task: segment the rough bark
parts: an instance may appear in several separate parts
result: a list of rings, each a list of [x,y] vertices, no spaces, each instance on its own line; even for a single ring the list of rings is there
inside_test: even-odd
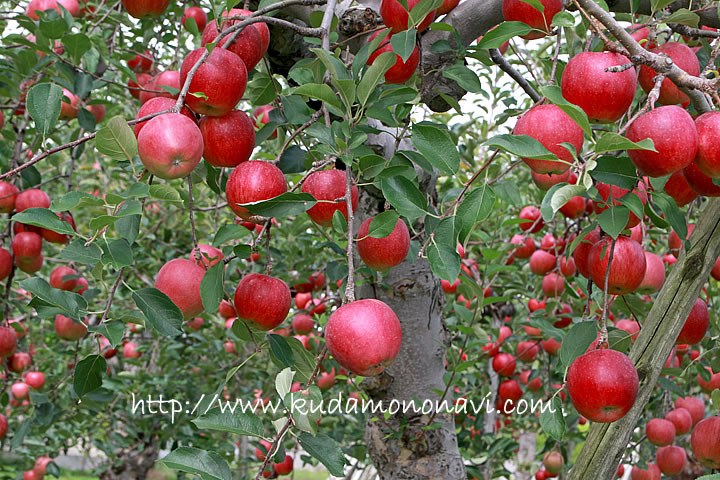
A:
[[[682,253],[656,299],[629,354],[638,371],[640,382],[638,395],[634,406],[626,416],[616,422],[607,424],[593,424],[582,450],[571,471],[570,480],[576,480],[612,478],[638,420],[646,406],[661,371],[678,335],[714,264],[720,253],[720,198],[714,198],[708,202],[690,238],[692,246],[688,251]]]

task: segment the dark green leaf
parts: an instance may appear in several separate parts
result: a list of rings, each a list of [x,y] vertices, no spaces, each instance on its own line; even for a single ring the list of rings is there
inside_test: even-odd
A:
[[[448,131],[426,123],[421,124],[415,124],[412,129],[412,143],[423,155],[429,162],[443,173],[453,176],[459,167],[460,159],[456,144],[450,137]]]
[[[125,160],[132,161],[133,157],[138,154],[137,140],[132,130],[127,124],[125,120],[122,116],[116,116],[111,119],[97,134],[95,138],[96,147],[98,151],[114,159]]]
[[[446,78],[453,80],[462,88],[468,92],[477,93],[483,89],[478,75],[472,70],[466,66],[460,63],[455,64],[442,70],[442,75]]]
[[[74,235],[75,232],[70,224],[62,220],[54,213],[50,209],[44,208],[29,208],[14,215],[13,220],[22,223],[36,226],[48,229],[61,234],[67,234]]]
[[[230,224],[222,225],[218,230],[211,244],[218,247],[227,242],[242,238],[248,235],[249,231],[248,229],[240,225],[232,223],[234,224]]]
[[[368,236],[375,238],[384,238],[390,235],[394,230],[397,225],[399,217],[396,211],[390,210],[376,215],[370,223]]]
[[[107,369],[107,365],[105,359],[102,355],[89,355],[79,362],[75,368],[74,373],[73,388],[77,396],[81,397],[88,393],[97,389],[102,385],[102,378]]]
[[[562,346],[559,353],[560,359],[565,367],[569,367],[576,358],[585,353],[592,343],[597,337],[597,329],[594,322],[589,321],[574,324],[567,333],[562,342]]]
[[[527,135],[521,135],[504,134],[497,135],[487,140],[484,144],[489,147],[494,147],[504,151],[521,157],[528,158],[546,160],[557,160],[557,156],[551,153],[537,140]]]
[[[223,457],[213,451],[208,451],[190,447],[178,447],[160,461],[170,468],[199,475],[204,480],[232,480],[232,475],[229,466]]]
[[[392,50],[401,57],[403,62],[406,62],[416,47],[416,29],[412,28],[392,35],[391,42]]]
[[[55,84],[49,83],[41,83],[30,88],[27,94],[26,105],[28,112],[35,123],[36,129],[42,136],[43,140],[48,136],[56,124],[59,118],[61,110],[61,103],[63,99],[63,91],[61,87]]]
[[[562,441],[564,437],[566,429],[565,421],[562,410],[562,404],[559,396],[554,396],[551,401],[548,409],[540,413],[539,420],[542,430],[557,441]]]
[[[344,473],[345,458],[342,450],[335,440],[324,434],[320,434],[313,436],[306,432],[302,432],[298,437],[299,443],[306,452],[318,460],[327,468],[331,475],[343,477]]]
[[[292,145],[283,153],[277,166],[284,174],[299,173],[305,171],[305,165],[304,165],[307,152],[301,148],[295,145]]]
[[[88,326],[88,330],[103,335],[110,343],[112,348],[116,348],[122,340],[124,335],[124,323],[120,321],[109,321],[96,326],[92,325]]]
[[[60,309],[64,315],[76,320],[78,320],[86,314],[87,304],[86,300],[78,294],[53,288],[44,279],[37,277],[33,277],[20,282],[20,286],[40,299],[48,304]]]
[[[205,273],[201,282],[200,291],[202,302],[206,312],[216,312],[220,304],[223,297],[223,276],[225,263],[221,260],[209,268]]]
[[[244,412],[238,409],[232,412],[227,410],[223,411],[218,407],[214,407],[202,415],[192,421],[198,428],[202,429],[226,432],[254,437],[263,438],[264,430],[263,423],[256,415],[251,412]]]
[[[624,230],[629,219],[630,211],[627,207],[623,205],[610,207],[601,213],[597,218],[598,223],[603,231],[613,238],[616,239],[620,233]]]
[[[280,363],[284,367],[293,367],[295,362],[293,351],[285,339],[285,338],[279,335],[269,333],[267,336],[271,350],[274,356]]]
[[[298,193],[288,192],[271,199],[242,205],[252,213],[261,216],[282,218],[301,214],[314,206],[316,202],[315,198],[308,193]]]
[[[456,228],[458,232],[460,241],[463,243],[476,224],[485,220],[489,217],[493,210],[496,200],[496,196],[490,185],[485,184],[472,190],[464,197],[461,203],[458,207],[456,217]]]
[[[147,324],[153,328],[159,333],[164,336],[176,336],[182,333],[181,328],[183,321],[183,314],[179,308],[174,304],[166,294],[155,288],[146,288],[133,292],[132,297],[138,308],[144,313],[147,320]]]
[[[604,132],[597,141],[594,150],[597,153],[611,152],[612,151],[633,149],[634,150],[648,150],[655,151],[653,139],[647,138],[636,143],[631,141],[625,137],[613,132]]]
[[[94,265],[100,261],[102,257],[102,251],[97,245],[93,244],[86,247],[84,240],[75,240],[65,247],[60,254],[59,258],[89,265]]]
[[[427,203],[425,197],[414,183],[404,177],[398,176],[390,178],[386,178],[381,181],[381,189],[386,199],[393,207],[397,209],[399,214],[410,219],[415,219],[424,215],[427,211]]]
[[[118,239],[107,243],[103,257],[104,263],[112,263],[115,268],[118,269],[131,265],[134,263],[133,253],[131,248],[126,239]]]
[[[477,42],[477,48],[482,49],[500,48],[504,42],[514,37],[528,34],[532,29],[525,23],[517,21],[506,21],[484,34],[481,39]]]
[[[618,157],[610,156],[602,156],[597,159],[597,165],[595,169],[591,171],[591,176],[598,181],[623,188],[629,190],[633,189],[637,181],[637,175],[635,167],[627,156]]]

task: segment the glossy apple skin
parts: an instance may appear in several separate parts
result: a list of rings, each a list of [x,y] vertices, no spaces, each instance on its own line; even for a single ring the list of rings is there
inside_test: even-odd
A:
[[[345,304],[331,314],[325,329],[326,346],[336,361],[344,368],[358,375],[367,376],[378,375],[394,361],[400,350],[402,343],[402,329],[399,319],[388,305],[376,299],[364,299]]]
[[[15,235],[12,242],[12,247],[14,255],[17,259],[24,260],[28,260],[36,258],[42,254],[42,237],[36,233],[28,232],[22,232]]]
[[[29,385],[23,382],[16,382],[11,387],[11,392],[14,398],[20,400],[28,397],[29,390]]]
[[[405,63],[400,56],[396,54],[396,61],[384,75],[385,82],[389,84],[402,84],[406,82],[412,77],[416,70],[419,63],[420,57],[419,49],[416,45]],[[381,54],[387,52],[394,52],[391,43],[391,35],[388,35],[380,44],[376,50],[368,57],[366,65],[372,65],[377,57]],[[378,31],[368,37],[368,43],[378,37],[384,31]]]
[[[385,25],[391,29],[392,33],[397,33],[408,29],[409,16],[407,12],[413,10],[420,0],[407,0],[408,11],[398,0],[382,0],[380,6],[379,12]],[[420,24],[416,27],[418,32],[425,30],[433,21],[436,15],[437,11],[433,10],[426,16]]]
[[[615,327],[628,333],[631,337],[631,341],[635,341],[639,335],[640,327],[636,321],[627,319],[620,319],[615,325]]]
[[[529,265],[532,272],[537,275],[545,275],[555,268],[556,264],[556,257],[551,253],[541,250],[536,250],[530,257]]]
[[[454,9],[459,4],[460,0],[444,0],[442,5],[438,8],[436,12],[437,16],[444,15],[448,13]]]
[[[701,398],[693,397],[681,397],[676,399],[674,404],[676,408],[684,408],[690,412],[693,421],[693,425],[695,425],[703,419],[705,415],[705,406],[703,401]]]
[[[680,207],[685,206],[698,197],[698,193],[693,190],[688,183],[682,170],[673,173],[667,181],[664,187],[665,192],[673,198],[676,204]]]
[[[652,139],[656,151],[628,149],[628,155],[636,167],[647,176],[654,177],[659,177],[671,174],[688,166],[695,156],[698,146],[698,137],[695,123],[690,115],[682,107],[672,105],[657,108],[639,117],[631,124],[626,133],[628,139],[635,142],[648,138]]]
[[[244,277],[239,283],[234,298],[238,318],[252,323],[264,330],[270,330],[281,324],[286,318],[290,308],[292,300],[289,288],[286,283],[279,279],[265,275],[254,273]]]
[[[584,239],[580,242],[572,254],[576,264],[576,266],[581,275],[586,278],[590,278],[591,274],[590,269],[589,258],[590,252],[595,243],[597,243],[600,239],[600,229],[597,228],[587,234]]]
[[[540,209],[534,206],[526,206],[520,211],[519,218],[527,221],[518,224],[522,230],[531,233],[536,233],[542,229],[544,225],[544,221],[541,214]]]
[[[69,267],[63,266],[58,266],[51,273],[49,283],[54,288],[67,291],[73,291],[77,285],[78,275],[79,275],[77,271]],[[69,276],[73,278],[65,278]]]
[[[315,321],[309,315],[303,314],[298,314],[293,317],[292,323],[292,328],[296,334],[304,335],[309,333],[314,330],[315,325]]]
[[[292,456],[286,455],[284,461],[280,463],[274,463],[273,466],[274,471],[279,475],[288,475],[292,472],[294,463]]]
[[[713,416],[700,421],[695,427],[691,436],[691,444],[695,458],[704,466],[711,469],[720,469],[720,442],[717,441],[720,436],[720,416]]]
[[[365,264],[378,271],[384,272],[395,266],[401,264],[405,259],[409,251],[410,245],[410,238],[409,231],[406,224],[398,218],[395,228],[389,236],[382,238],[368,237],[370,224],[375,217],[364,220],[359,229],[357,235],[358,239],[357,246],[358,253]]]
[[[505,353],[499,353],[494,356],[492,363],[492,368],[499,376],[504,377],[510,377],[514,373],[516,366],[516,361],[512,354]]]
[[[552,298],[561,296],[565,289],[564,278],[556,273],[549,273],[543,278],[542,285],[542,290],[545,296]]]
[[[252,121],[248,115],[239,110],[234,110],[223,116],[219,117],[206,116],[200,120],[199,127],[203,137],[204,145],[204,157],[207,162],[216,167],[234,167],[249,160],[255,146],[255,132]]]
[[[14,185],[8,182],[0,181],[0,213],[9,213],[13,211],[15,207],[16,200],[19,189]]]
[[[520,0],[503,0],[502,5],[502,10],[505,21],[521,21],[538,30],[542,30],[542,32],[533,31],[520,37],[528,40],[543,38],[549,32],[553,17],[562,10],[562,0],[541,0],[545,10],[541,12],[531,5]]]
[[[580,217],[585,213],[586,205],[586,198],[579,196],[575,196],[570,198],[566,204],[561,207],[559,211],[566,217],[570,219],[576,219]]]
[[[163,265],[156,277],[154,286],[167,295],[170,299],[183,313],[185,321],[193,318],[203,312],[204,309],[200,293],[200,284],[204,275],[206,270],[193,261],[186,259],[173,259]]]
[[[673,446],[672,445],[660,447],[656,453],[656,463],[664,475],[675,475],[681,472],[687,463],[687,459],[685,451],[682,447]]]
[[[56,10],[60,15],[62,10],[58,7],[61,5],[74,17],[80,16],[80,8],[79,3],[75,0],[62,0],[58,1],[54,0],[31,0],[26,9],[26,15],[34,20],[39,20],[38,12],[49,10]]]
[[[575,275],[577,270],[575,262],[572,256],[566,259],[565,255],[560,257],[560,270],[562,274],[565,278],[569,278]]]
[[[530,237],[523,237],[522,235],[516,234],[511,239],[510,243],[514,245],[524,245],[515,249],[513,255],[518,258],[524,259],[530,257],[535,250],[535,241]]]
[[[700,73],[700,66],[696,55],[687,45],[676,42],[666,42],[658,48],[654,48],[649,51],[658,54],[663,53],[670,57],[674,64],[692,76],[698,76]],[[681,104],[685,106],[689,105],[689,97],[679,89],[669,78],[665,78],[662,83],[658,102],[664,105],[672,105]],[[653,79],[658,73],[648,66],[641,65],[639,71],[638,80],[643,90],[647,93],[651,91],[654,85]]]
[[[345,196],[346,175],[344,171],[333,169],[314,172],[304,181],[301,192],[310,193],[316,200],[334,200]],[[307,211],[308,216],[315,222],[322,226],[327,226],[331,225],[334,212],[338,209],[347,220],[347,205],[345,200],[336,203],[328,202],[319,202]],[[351,188],[351,202],[353,211],[356,211],[359,195],[357,187],[354,184]]]
[[[569,181],[571,173],[569,170],[559,174],[544,174],[538,173],[531,169],[531,176],[536,186],[542,190],[549,190],[553,186],[560,183],[565,182],[571,183]]]
[[[664,446],[672,444],[673,441],[676,435],[676,430],[673,423],[666,419],[654,418],[649,421],[646,426],[646,435],[649,442],[656,446]]]
[[[720,372],[714,373],[710,366],[705,368],[710,372],[711,376],[711,381],[705,381],[698,373],[697,378],[698,384],[705,393],[710,393],[716,389],[720,389]]]
[[[226,195],[229,206],[236,215],[246,219],[253,216],[247,209],[238,205],[261,201],[273,198],[287,192],[287,183],[281,170],[271,163],[260,161],[248,161],[240,164],[231,173],[226,184]]]
[[[567,386],[570,398],[578,413],[592,421],[602,423],[614,422],[625,416],[633,405],[637,396],[639,380],[636,369],[628,357],[622,353],[611,349],[596,349],[588,352],[575,359],[568,369]]]
[[[45,374],[41,372],[27,372],[25,375],[25,382],[33,389],[37,390],[41,389],[44,385],[46,380]]]
[[[135,118],[136,120],[151,114],[168,110],[174,107],[176,102],[174,99],[165,97],[155,97],[144,103],[139,110]],[[196,123],[197,123],[196,117],[188,107],[183,106],[179,113]],[[150,121],[147,120],[136,124],[132,127],[137,139],[141,130]]]
[[[199,265],[203,265],[208,268],[222,261],[224,256],[221,250],[210,245],[206,244],[198,244],[198,248],[200,252],[200,262],[197,261],[195,254],[196,252],[194,247],[190,252],[189,259]]]
[[[81,338],[87,333],[87,329],[85,325],[74,321],[74,320],[68,317],[58,314],[55,319],[55,329],[58,336],[64,340],[73,341],[79,340]]]
[[[165,12],[170,3],[170,0],[122,0],[122,3],[129,15],[130,15],[136,18],[142,18],[150,16],[158,16]]]
[[[720,112],[709,112],[701,115],[695,120],[698,136],[698,149],[694,160],[697,167],[706,175],[712,178],[716,178],[720,177]]]
[[[17,195],[15,202],[15,208],[18,213],[29,208],[49,208],[51,203],[50,197],[43,191],[38,189],[29,189],[21,192]]]
[[[258,27],[243,29],[231,46],[227,50],[237,55],[244,63],[248,72],[252,70],[261,60],[265,52],[263,49],[264,42]],[[219,34],[217,26],[216,20],[211,20],[203,31],[201,39],[201,43],[203,47],[208,43],[214,42],[216,38]],[[229,13],[223,13],[223,18],[245,15],[246,10],[236,9],[231,9]],[[224,22],[224,29],[239,22],[239,20],[230,20]],[[223,38],[217,46],[220,47],[226,43],[232,35]]]
[[[657,255],[649,252],[645,252],[646,266],[646,271],[641,284],[637,287],[637,292],[643,294],[649,294],[659,291],[664,283],[665,277],[665,267],[661,258]]]
[[[14,329],[10,327],[0,327],[0,358],[10,357],[14,354],[17,346],[17,335]]]
[[[568,101],[580,107],[588,116],[591,121],[599,123],[613,123],[619,120],[632,104],[636,89],[636,72],[633,68],[617,73],[604,71],[607,68],[630,63],[628,58],[620,54],[608,52],[581,52],[570,59],[563,72],[561,84],[563,97]]]
[[[177,98],[178,94],[173,94],[160,87],[165,86],[180,90],[182,86],[180,83],[180,72],[176,70],[169,70],[161,73],[154,77],[143,86],[146,90],[158,91],[163,93],[156,93],[149,91],[140,91],[140,100],[143,104],[152,98],[158,97]]]
[[[707,304],[702,299],[698,298],[692,308],[678,337],[676,344],[683,344],[694,345],[700,343],[705,336],[709,325],[709,313]]]
[[[646,262],[644,252],[639,243],[629,237],[620,235],[615,244],[610,272],[608,278],[608,293],[615,295],[621,295],[635,291],[642,282],[646,271]],[[588,259],[588,263],[593,282],[604,291],[606,273],[608,266],[612,241],[609,236],[597,242],[591,249]]]
[[[689,411],[683,408],[677,408],[667,413],[664,418],[672,423],[675,427],[677,435],[683,435],[689,432],[692,428],[692,417]]]
[[[12,270],[13,262],[12,256],[9,251],[4,248],[0,247],[0,280],[7,278]]]
[[[185,102],[190,109],[199,114],[219,117],[227,114],[233,110],[244,94],[247,84],[247,70],[245,65],[239,57],[226,49],[220,48],[214,50],[196,72],[191,81]],[[206,51],[204,47],[193,50],[185,57],[180,70],[180,84],[184,85],[189,72]],[[193,96],[194,92],[201,92],[208,98]]]
[[[720,196],[720,186],[714,184],[711,178],[704,174],[698,167],[695,162],[690,162],[682,171],[685,179],[692,190],[698,194],[711,197],[716,197]]]
[[[182,178],[190,174],[202,159],[203,147],[202,135],[197,125],[186,116],[178,113],[168,113],[153,118],[143,127],[138,136],[138,152],[141,160],[150,173],[160,178],[167,180]]]
[[[185,9],[184,14],[182,18],[182,24],[185,28],[186,20],[189,18],[193,18],[197,26],[198,31],[201,32],[205,29],[208,19],[206,12],[202,8],[193,6]]]
[[[568,170],[574,159],[573,154],[560,144],[564,142],[572,144],[579,155],[583,145],[583,130],[568,115],[555,105],[549,104],[547,105],[538,105],[532,108],[519,118],[513,131],[513,135],[527,135],[537,140],[548,150],[566,163],[556,161],[521,158],[533,171],[544,174],[553,173],[560,174]],[[518,0],[513,0],[531,9],[530,5]]]

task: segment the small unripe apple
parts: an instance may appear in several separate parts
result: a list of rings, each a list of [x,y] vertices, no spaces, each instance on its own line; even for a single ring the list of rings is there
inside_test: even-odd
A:
[[[551,474],[557,474],[561,472],[564,465],[564,459],[561,453],[554,451],[550,451],[545,454],[543,458],[543,464],[547,472]]]

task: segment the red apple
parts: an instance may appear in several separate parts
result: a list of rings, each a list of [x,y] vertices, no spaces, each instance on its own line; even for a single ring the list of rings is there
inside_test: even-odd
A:
[[[551,30],[550,26],[552,22],[553,17],[562,10],[562,0],[539,0],[544,7],[543,11],[537,10],[534,5],[518,0],[503,0],[502,5],[502,11],[505,21],[519,21],[525,23],[534,29],[533,31],[520,37],[527,40],[538,39],[547,35]]]
[[[38,12],[41,12],[49,10],[56,10],[60,15],[61,13],[60,6],[64,7],[74,18],[80,16],[80,8],[77,0],[31,0],[26,9],[26,15],[34,20],[39,20]]]
[[[266,330],[270,330],[281,324],[285,319],[290,309],[292,299],[289,288],[285,282],[280,279],[256,273],[252,273],[244,277],[240,282],[235,293],[234,300],[238,318],[254,323],[256,327]]]
[[[409,29],[409,17],[408,12],[413,10],[420,0],[407,0],[407,9],[397,0],[382,0],[379,11],[384,24],[392,30],[392,33],[397,33]],[[425,18],[417,25],[414,25],[419,33],[424,30],[432,23],[436,15],[436,9],[427,14]]]
[[[49,242],[64,245],[70,240],[71,236],[68,234],[61,234],[49,229],[41,228],[41,234],[44,239]],[[69,224],[74,231],[76,228],[75,223],[71,213],[67,212],[68,213],[56,213],[55,215],[59,217],[63,221]]]
[[[270,111],[274,110],[274,105],[263,105],[256,108],[253,112],[252,116],[255,123],[255,127],[259,129],[270,122]],[[277,130],[276,128],[268,138],[273,139],[277,138]]]
[[[531,233],[536,233],[542,229],[544,225],[540,209],[534,206],[526,206],[520,211],[519,218],[526,221],[519,223],[520,228],[525,231]]]
[[[555,475],[561,472],[564,465],[564,459],[561,453],[554,451],[550,451],[545,454],[543,458],[543,464],[547,472],[551,474]]]
[[[332,201],[344,197],[346,188],[346,175],[344,171],[332,169],[315,172],[308,176],[303,185],[301,191],[306,193],[310,193],[316,200]],[[333,215],[335,211],[340,211],[347,220],[347,205],[345,200],[338,202],[319,202],[307,211],[308,216],[315,222],[323,226],[327,226],[331,225]],[[351,188],[351,200],[353,211],[356,211],[359,195],[357,187],[354,184]]]
[[[64,340],[73,341],[81,339],[87,332],[85,324],[76,322],[76,321],[68,317],[58,314],[55,319],[55,329],[58,336]]]
[[[53,459],[49,457],[45,456],[40,456],[42,457],[37,458],[33,469],[38,473],[43,476],[47,474],[47,465],[53,461]]]
[[[676,341],[676,344],[685,344],[694,345],[700,343],[704,337],[708,329],[709,323],[709,313],[707,304],[702,299],[698,298],[695,302]]]
[[[709,112],[703,114],[696,118],[695,122],[698,134],[698,149],[694,160],[697,167],[706,175],[712,178],[716,178],[720,177],[720,143],[718,139],[720,136],[720,112]]]
[[[656,464],[650,463],[647,465],[648,469],[642,469],[634,465],[631,472],[631,480],[660,480],[662,475],[659,468]]]
[[[698,167],[695,162],[690,162],[682,171],[682,172],[687,183],[693,191],[700,195],[712,197],[716,197],[720,196],[720,186],[714,184],[711,178],[704,174]]]
[[[499,376],[504,377],[510,377],[514,372],[516,367],[516,363],[515,359],[511,354],[503,353],[499,353],[494,356],[492,363],[492,368]]]
[[[133,342],[126,342],[123,346],[123,356],[126,358],[138,358],[141,356],[141,352],[137,351],[137,344]]]
[[[621,235],[617,238],[613,251],[613,256],[607,281],[607,292],[614,295],[621,295],[635,291],[642,282],[646,269],[646,262],[644,252],[640,245],[629,237]],[[604,290],[612,242],[612,238],[606,237],[597,242],[591,249],[588,259],[593,282],[602,290]]]
[[[556,267],[556,258],[553,254],[543,250],[536,250],[530,257],[529,265],[532,272],[537,275],[545,275]]]
[[[7,364],[8,370],[17,373],[21,373],[25,370],[30,366],[32,362],[32,358],[28,353],[24,352],[18,352],[7,358]]]
[[[420,52],[417,44],[410,55],[404,63],[400,55],[396,55],[396,60],[392,67],[386,71],[384,76],[386,84],[402,84],[408,81],[414,74],[418,66],[420,58]],[[377,57],[381,54],[387,52],[394,52],[391,43],[390,44],[392,35],[388,35],[370,55],[366,63],[368,65],[372,65]],[[367,42],[371,42],[384,32],[378,31],[368,37]],[[390,1],[384,0],[383,3]],[[395,2],[397,0],[390,0]]]
[[[170,3],[170,0],[122,0],[122,3],[129,15],[130,15],[136,18],[142,18],[150,16],[158,16],[165,12]]]
[[[158,97],[177,98],[180,90],[182,86],[180,82],[180,72],[176,70],[169,70],[161,73],[147,82],[143,87],[147,90],[159,91],[163,93],[156,93],[149,91],[140,91],[140,100],[142,104],[148,101],[152,98]],[[161,88],[166,86],[178,91],[175,93],[171,93],[167,89]]]
[[[207,162],[216,167],[235,167],[241,163],[249,160],[255,146],[255,133],[252,120],[243,112],[239,110],[234,110],[223,116],[219,117],[205,116],[200,121],[199,126],[204,142],[204,157]]]
[[[636,321],[627,319],[622,319],[615,322],[615,327],[626,332],[631,335],[631,340],[634,341],[636,340],[640,330],[640,325]]]
[[[664,446],[672,444],[673,441],[676,435],[676,430],[673,423],[666,419],[654,418],[649,421],[646,426],[646,435],[650,443],[657,446]]]
[[[565,289],[564,278],[556,273],[549,273],[543,278],[542,285],[542,290],[545,296],[552,298],[561,296]]]
[[[186,23],[187,19],[191,18],[195,21],[198,31],[202,32],[206,26],[208,19],[207,15],[202,8],[193,6],[185,9],[182,19],[182,25],[187,29]]]
[[[318,388],[323,391],[327,390],[334,386],[336,382],[334,368],[332,372],[322,372],[320,376],[316,380]]]
[[[236,54],[244,63],[248,72],[252,70],[257,65],[264,55],[267,48],[263,38],[264,34],[260,30],[263,26],[267,33],[267,41],[269,44],[269,31],[266,24],[262,23],[257,23],[242,30],[228,50],[229,51]],[[209,22],[207,26],[203,31],[201,41],[203,47],[208,43],[214,42],[219,34],[216,20],[214,19]],[[242,20],[225,20],[225,18],[232,17],[245,16],[253,12],[245,10],[232,8],[229,12],[223,12],[223,29],[225,29],[241,21]],[[223,38],[216,46],[221,48],[234,35],[232,34]]]
[[[698,193],[693,190],[688,183],[682,170],[673,173],[666,182],[664,188],[665,192],[673,198],[679,207],[683,207],[698,197]]]
[[[248,219],[252,214],[247,209],[238,205],[271,199],[287,192],[287,186],[285,178],[281,170],[273,164],[262,161],[246,161],[237,166],[229,176],[226,186],[226,194],[229,206],[238,217]]]
[[[646,271],[642,281],[638,287],[636,292],[643,294],[650,294],[659,291],[664,283],[665,277],[665,267],[661,258],[657,255],[649,252],[645,252],[646,267]]]
[[[226,300],[222,300],[218,309],[221,316],[226,319],[236,317],[237,315],[234,307],[231,303]]]
[[[0,248],[0,280],[7,278],[12,270],[13,264],[13,260],[12,256],[9,251],[1,247]]]
[[[201,317],[196,317],[192,319],[187,321],[187,323],[188,327],[196,331],[200,330],[204,323],[204,319]]]
[[[656,457],[656,463],[663,474],[670,475],[675,475],[681,473],[687,462],[686,454],[683,448],[669,445],[661,447],[657,450]]]
[[[400,350],[402,339],[402,329],[398,318],[390,307],[381,301],[374,299],[362,299],[343,305],[331,314],[325,329],[325,336],[327,348],[337,362],[346,369],[358,375],[367,376],[378,375],[394,361]]]
[[[0,181],[0,213],[9,213],[13,211],[15,207],[16,200],[19,189],[14,185],[8,182]]]
[[[586,207],[586,199],[580,196],[574,196],[567,201],[559,210],[564,216],[571,219],[575,219],[581,217],[585,213]]]
[[[628,194],[629,190],[613,185],[600,182],[597,182],[596,187],[603,202],[594,202],[594,207],[595,213],[599,214],[611,206],[621,205],[620,199]],[[647,203],[647,198],[646,187],[641,181],[631,192],[639,198],[643,206]],[[630,228],[634,227],[640,223],[641,219],[631,211],[625,228]]]
[[[144,73],[138,73],[136,77],[137,82],[132,80],[128,80],[127,85],[131,95],[136,99],[140,99],[141,89],[146,89],[146,86],[153,80],[151,75]]]
[[[199,248],[201,259],[199,263],[196,257],[196,252],[194,247],[192,250],[189,259],[200,265],[204,265],[205,269],[206,269],[222,261],[224,256],[221,250],[206,244],[198,244],[198,250]]]
[[[689,397],[680,397],[675,400],[674,404],[676,408],[684,408],[690,412],[694,425],[701,421],[705,415],[705,407],[704,403],[702,399],[697,397]]]
[[[439,16],[444,15],[448,13],[454,9],[459,4],[460,0],[444,0],[442,5],[437,9],[436,15]]]
[[[675,427],[677,435],[683,435],[690,432],[693,426],[692,417],[689,411],[683,408],[677,408],[667,413],[664,418],[669,421],[672,422]]]
[[[185,115],[174,113],[166,113],[153,118],[143,127],[138,136],[138,150],[140,158],[149,172],[160,178],[168,180],[185,177],[191,173],[201,160],[203,152],[203,138],[197,125]]]
[[[405,259],[409,251],[410,245],[410,238],[409,231],[406,224],[400,219],[398,219],[395,227],[389,236],[381,238],[375,238],[368,236],[371,223],[375,216],[364,221],[359,228],[357,235],[357,249],[359,255],[365,264],[377,271],[384,272],[395,266],[400,265]]]
[[[449,294],[453,294],[456,293],[458,288],[460,284],[460,280],[458,277],[452,284],[449,282],[445,280],[441,280],[441,287],[445,293]]]
[[[532,362],[536,359],[538,354],[540,350],[540,347],[538,343],[534,341],[523,341],[518,343],[516,353],[516,358],[521,361],[526,362]]]
[[[668,56],[674,64],[692,76],[700,76],[700,67],[698,59],[694,52],[687,45],[676,42],[666,42],[658,48],[653,48],[650,51],[656,54],[664,54]],[[671,79],[665,78],[661,85],[658,102],[664,105],[668,105],[681,104],[686,107],[689,103],[689,97],[678,88]],[[657,75],[656,71],[645,65],[641,65],[639,71],[638,80],[643,90],[647,93],[651,91],[654,85],[653,78]]]
[[[562,256],[560,259],[560,270],[563,276],[567,278],[572,277],[576,274],[576,266],[575,261],[573,257],[568,257]]]
[[[300,334],[307,334],[314,330],[315,322],[310,315],[303,314],[298,314],[293,317],[292,323],[292,327],[295,333]]]
[[[38,272],[42,267],[44,259],[43,255],[38,255],[40,256],[28,259],[22,259],[16,258],[16,264],[18,268],[22,271],[26,273],[31,274]]]
[[[541,340],[541,344],[543,348],[548,354],[552,356],[556,356],[562,345],[562,344],[553,338],[549,338],[548,340]]]
[[[517,380],[511,379],[504,381],[500,383],[498,390],[498,395],[502,398],[507,400],[511,400],[514,402],[518,402],[522,397],[523,392]]]
[[[691,436],[691,444],[695,458],[704,466],[711,469],[720,469],[720,442],[717,441],[720,437],[720,416],[713,416],[700,421],[695,427]]]
[[[279,475],[289,475],[293,470],[293,466],[294,462],[292,457],[286,454],[284,462],[278,463],[273,463],[273,468],[275,472]]]
[[[569,170],[559,174],[546,174],[538,173],[531,169],[531,177],[538,188],[545,191],[550,189],[554,185],[564,182],[570,183],[569,181],[571,173]]]
[[[567,377],[567,386],[571,401],[579,413],[591,421],[602,423],[614,422],[625,416],[634,404],[637,395],[639,382],[637,371],[628,357],[622,353],[612,349],[596,349],[588,352],[576,358],[569,367]]]
[[[77,271],[69,267],[63,266],[59,266],[52,271],[50,277],[50,285],[55,288],[67,291],[74,291],[77,286],[77,282],[79,275]]]
[[[607,68],[618,66],[630,63],[628,58],[620,54],[608,52],[581,52],[570,59],[563,72],[561,85],[563,97],[568,101],[583,109],[591,121],[602,123],[616,123],[630,107],[634,99],[636,88],[636,71],[631,68],[619,73],[607,72]]]
[[[154,287],[166,294],[170,299],[182,312],[185,320],[188,320],[202,313],[204,309],[200,293],[200,285],[206,270],[191,260],[185,259],[173,259],[163,265],[156,277]]]
[[[49,196],[43,191],[39,189],[27,189],[18,194],[15,200],[15,209],[18,213],[29,208],[49,208],[51,203]]]
[[[106,106],[103,104],[91,104],[86,106],[86,109],[93,115],[96,124],[100,123],[105,117],[106,113]]]
[[[22,232],[15,235],[12,242],[12,249],[16,260],[31,260],[40,256],[42,252],[42,237],[36,233],[28,232]]]
[[[513,256],[517,257],[522,259],[531,257],[532,254],[535,250],[535,241],[530,237],[523,237],[522,235],[516,234],[511,239],[510,243],[513,245],[523,245],[523,246],[516,248],[513,253]]]
[[[228,50],[222,48],[218,48],[213,50],[192,78],[185,101],[188,107],[197,113],[217,117],[225,115],[233,110],[244,94],[247,84],[247,69],[241,59]],[[180,84],[184,85],[190,71],[206,51],[204,47],[193,50],[185,57],[180,70]],[[201,92],[202,96],[192,95]]]
[[[174,107],[175,103],[176,103],[174,99],[166,97],[155,97],[144,103],[139,110],[135,118],[136,120],[148,115],[158,112],[166,111]],[[197,123],[195,116],[189,108],[185,106],[179,111],[195,123]],[[138,137],[142,128],[151,120],[147,120],[142,122],[135,124],[134,129],[135,136]]]
[[[629,149],[628,154],[635,165],[642,173],[651,177],[658,177],[665,176],[684,168],[691,163],[696,154],[698,146],[698,136],[696,127],[692,118],[682,107],[672,105],[657,108],[639,117],[631,124],[626,133],[626,137],[633,142],[638,142],[644,139],[649,138],[653,140],[656,151]]]
[[[142,54],[138,54],[132,59],[127,61],[127,67],[136,72],[140,72],[145,73],[149,72],[152,68],[154,60],[152,54],[148,49]],[[141,78],[137,75],[138,80]]]
[[[67,89],[63,88],[63,99],[61,105],[61,111],[59,119],[62,120],[70,120],[77,117],[79,98]]]
[[[0,358],[9,357],[13,355],[15,351],[17,344],[17,335],[14,329],[10,327],[4,327],[0,326]]]
[[[25,375],[25,382],[31,387],[36,390],[40,390],[44,386],[46,379],[45,374],[41,372],[27,372]]]
[[[572,153],[560,144],[565,143],[571,143],[578,154],[582,151],[583,139],[583,130],[561,109],[555,105],[549,104],[534,106],[519,118],[513,131],[513,135],[527,135],[538,141],[548,150],[555,155],[562,161],[521,158],[533,171],[544,174],[551,173],[562,173],[568,170],[570,166],[574,161],[574,157]],[[534,11],[533,7],[519,0],[508,0],[520,4]]]

